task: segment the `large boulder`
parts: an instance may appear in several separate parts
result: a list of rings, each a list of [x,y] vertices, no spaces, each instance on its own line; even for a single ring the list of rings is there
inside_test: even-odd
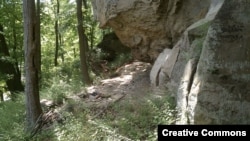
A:
[[[164,71],[164,65],[176,62],[173,69],[172,73],[166,77],[169,80],[162,84],[166,85],[175,95],[177,102],[177,108],[179,113],[177,124],[250,124],[250,113],[248,109],[250,108],[250,35],[249,37],[250,23],[249,10],[250,2],[232,0],[220,1],[212,0],[210,8],[205,18],[198,21],[193,24],[186,29],[176,46],[180,48],[180,52],[176,61],[162,60],[161,63],[155,61],[156,66],[161,66],[161,71]],[[162,79],[163,75],[159,75],[158,80]]]
[[[175,43],[176,43],[183,32],[188,26],[197,21],[205,16],[209,7],[210,0],[204,0],[201,2],[198,0],[92,0],[93,7],[96,20],[98,20],[101,28],[111,27],[124,45],[132,48],[132,53],[134,58],[145,61],[152,62],[156,59],[160,52],[162,52],[166,48],[172,48]]]
[[[208,30],[208,32],[202,45],[202,49],[201,56],[199,60],[188,97],[187,114],[190,123],[195,124],[249,124],[250,122],[250,61],[250,16],[249,18],[250,10],[250,1],[242,0],[225,0],[225,1],[212,22]]]

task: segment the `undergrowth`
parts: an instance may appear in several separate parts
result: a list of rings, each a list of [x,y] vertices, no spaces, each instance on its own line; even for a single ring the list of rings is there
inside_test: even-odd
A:
[[[176,113],[174,109],[173,99],[167,96],[162,97],[158,98],[151,96],[146,96],[138,101],[134,100],[133,102],[124,101],[120,103],[115,104],[110,108],[100,120],[104,123],[108,124],[114,130],[118,133],[132,140],[153,140],[151,141],[157,140],[157,125],[161,124],[165,124],[167,125],[175,123],[175,115]]]
[[[25,118],[24,107],[23,97],[21,96],[19,96],[15,101],[11,101],[11,100],[3,102],[0,103],[0,140],[3,141],[15,141],[24,140],[26,136],[25,132],[24,131],[24,122]]]
[[[0,103],[0,141],[20,141],[24,140],[39,141],[67,141],[71,140],[78,141],[101,141],[114,140],[118,141],[141,140],[146,140],[153,141],[157,140],[157,125],[162,124],[171,124],[175,122],[175,113],[173,101],[166,93],[165,96],[155,97],[154,94],[146,94],[143,98],[130,100],[126,99],[116,103],[113,103],[104,113],[97,117],[93,118],[93,111],[87,108],[81,103],[76,103],[80,110],[72,112],[68,111],[60,111],[60,114],[64,117],[64,121],[61,123],[55,123],[38,134],[31,138],[24,132],[25,126],[25,112],[23,94],[21,94],[20,98],[15,101],[7,101]],[[41,97],[56,100],[63,98],[70,93],[80,91],[81,86],[76,86],[72,87],[73,84],[77,85],[76,82],[67,83],[59,79],[55,79],[49,83],[51,83],[50,87],[42,89],[41,93]]]

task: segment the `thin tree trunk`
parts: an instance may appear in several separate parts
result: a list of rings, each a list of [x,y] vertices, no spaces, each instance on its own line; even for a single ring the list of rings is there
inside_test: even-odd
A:
[[[91,34],[90,45],[90,50],[94,49],[93,48],[94,42],[94,28],[92,23],[91,29],[89,30],[91,30]]]
[[[23,0],[23,5],[24,27],[24,41],[25,63],[25,79],[26,77],[25,86],[25,96],[27,123],[27,132],[31,132],[34,128],[38,119],[42,113],[42,111],[40,103],[39,93],[38,74],[39,64],[37,64],[37,60],[39,56],[37,54],[38,50],[37,43],[37,38],[35,37],[39,37],[35,34],[41,34],[36,31],[36,24],[40,24],[35,22],[36,19],[35,0]]]
[[[15,61],[14,64],[15,69],[18,76],[17,76],[20,80],[21,78],[21,73],[20,69],[18,65],[18,61],[17,50],[18,42],[17,44],[17,39],[16,24],[14,19],[13,24],[13,39],[14,43],[13,50],[13,57]]]
[[[64,62],[64,51],[62,47],[63,47],[63,38],[61,34],[59,34],[59,43],[61,47],[60,48],[60,54],[62,61],[63,64]]]
[[[74,53],[74,59],[76,59],[76,48],[73,48],[73,53],[74,51],[73,55]]]
[[[87,63],[86,58],[86,53],[88,46],[87,38],[85,34],[84,33],[83,23],[82,6],[82,0],[76,0],[77,4],[77,13],[78,27],[77,25],[78,31],[79,42],[80,54],[81,68],[83,79],[82,77],[83,82],[87,84],[91,84],[91,81],[89,76]]]
[[[3,91],[1,89],[0,92],[0,101],[4,101]]]
[[[59,14],[60,10],[59,12],[60,5],[59,0],[57,0],[56,14],[55,27],[56,42],[55,52],[54,65],[57,66],[58,64],[58,59],[57,61],[58,57],[59,45],[59,27],[58,20],[59,22],[58,18]]]

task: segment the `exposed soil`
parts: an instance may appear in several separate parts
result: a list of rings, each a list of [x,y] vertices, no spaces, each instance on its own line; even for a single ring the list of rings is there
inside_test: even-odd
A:
[[[76,95],[70,97],[67,99],[73,99],[71,100],[76,101],[80,102],[88,107],[101,109],[106,108],[112,103],[116,102],[122,99],[137,99],[137,100],[144,95],[150,92],[151,90],[149,75],[151,67],[151,64],[137,61],[128,64],[121,67],[115,72],[119,76],[99,81],[99,84],[91,86],[86,88],[86,91],[84,91]]]

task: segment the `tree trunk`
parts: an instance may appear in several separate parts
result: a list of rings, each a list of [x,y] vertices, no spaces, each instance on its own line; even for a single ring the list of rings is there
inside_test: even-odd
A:
[[[0,92],[0,101],[4,101],[3,91],[1,89]]]
[[[6,60],[0,59],[0,64],[1,68],[0,71],[3,75],[8,75],[13,76],[6,80],[7,88],[12,94],[19,91],[23,91],[24,89],[24,88],[21,81],[21,76],[19,72],[18,67],[14,67],[16,66],[14,64],[9,61],[11,60]],[[3,34],[0,34],[0,56],[4,58],[6,58],[10,57],[10,55],[5,38]],[[3,32],[3,27],[1,23],[0,24],[0,32]]]
[[[41,44],[40,29],[41,31],[40,24],[40,0],[37,0],[36,7],[36,32],[39,33],[35,35],[37,51],[36,54],[37,52],[37,57],[36,62],[37,60],[36,64],[38,64],[37,69],[38,67],[38,79],[40,82],[41,78]]]
[[[59,26],[58,22],[59,20],[58,19],[59,15],[59,11],[60,5],[59,4],[59,0],[57,0],[56,14],[54,15],[56,15],[55,22],[55,28],[56,42],[55,52],[54,65],[57,66],[58,64],[58,59],[57,61],[58,57],[59,45]]]
[[[15,28],[16,28],[15,22],[14,20],[13,27],[13,38],[14,42],[13,51],[13,57],[15,61],[13,65],[14,65],[15,69],[16,69],[17,77],[18,78],[21,80],[21,73],[18,63],[19,65],[18,60],[17,49],[18,45],[17,40],[17,33]]]
[[[60,54],[62,61],[63,64],[64,62],[64,49],[62,48],[63,46],[63,38],[61,34],[59,34],[59,43],[61,47],[60,48]]]
[[[92,26],[94,26],[92,22],[91,29],[90,28],[91,32],[90,31],[91,34],[91,36],[90,39],[91,37],[90,42],[90,50],[92,50],[94,45],[94,27]]]
[[[87,37],[84,32],[83,23],[82,6],[82,0],[76,0],[77,4],[77,13],[78,27],[77,25],[78,31],[79,42],[80,54],[81,68],[83,79],[82,77],[83,82],[87,84],[91,84],[91,81],[89,76],[87,63],[86,58],[86,51],[88,47]]]
[[[37,60],[39,57],[37,54],[38,51],[37,42],[38,39],[35,37],[39,37],[35,34],[41,34],[36,31],[36,24],[40,24],[35,22],[36,19],[35,0],[23,0],[23,5],[24,27],[24,42],[25,64],[25,79],[26,77],[25,86],[25,95],[26,109],[27,131],[30,132],[33,130],[39,117],[42,113],[42,111],[40,103],[39,93],[38,74],[39,64],[37,64]]]

